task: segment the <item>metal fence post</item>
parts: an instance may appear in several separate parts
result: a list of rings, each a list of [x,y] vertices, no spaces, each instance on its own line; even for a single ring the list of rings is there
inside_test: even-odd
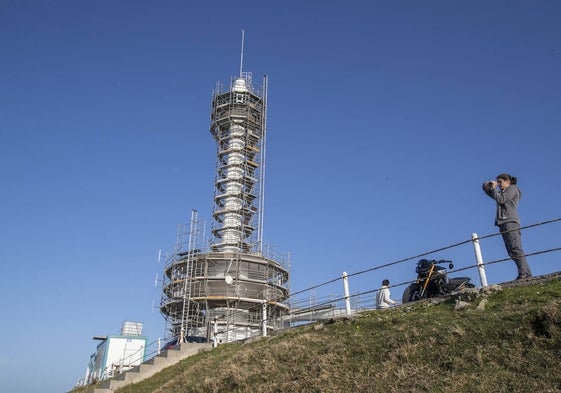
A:
[[[484,266],[480,247],[479,243],[479,239],[477,233],[472,233],[472,238],[474,250],[478,268],[480,278],[482,287],[484,287],[484,288],[488,285]]]
[[[349,292],[348,283],[348,277],[346,272],[343,272],[342,276],[343,280],[344,291],[344,295],[346,310],[346,314],[349,315],[351,314],[351,309]]]
[[[267,305],[265,301],[263,301],[262,308],[262,315],[263,319],[262,324],[262,336],[265,337],[267,336]]]
[[[212,347],[215,348],[218,346],[218,329],[217,318],[214,318],[213,325],[213,343]]]

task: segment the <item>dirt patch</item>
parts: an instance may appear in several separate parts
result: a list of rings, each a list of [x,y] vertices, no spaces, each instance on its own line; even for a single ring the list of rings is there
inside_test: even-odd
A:
[[[544,337],[551,338],[558,332],[561,327],[561,304],[558,300],[545,306],[540,310],[539,309],[538,314],[532,323],[532,327],[535,335]]]

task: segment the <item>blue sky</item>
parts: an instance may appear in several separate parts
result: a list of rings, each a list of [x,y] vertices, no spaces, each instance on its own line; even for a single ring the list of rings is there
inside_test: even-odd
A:
[[[278,1],[202,2],[172,1],[0,1],[0,246],[3,349],[0,354],[0,391],[13,392],[67,392],[84,373],[89,355],[96,349],[92,336],[117,333],[124,320],[143,322],[150,340],[163,335],[164,320],[152,306],[160,300],[154,277],[162,271],[157,252],[173,250],[178,224],[187,223],[192,209],[199,210],[199,219],[210,222],[216,151],[209,127],[211,93],[217,81],[227,82],[239,72],[241,29],[245,30],[244,70],[252,72],[256,80],[269,75],[269,94],[265,237],[277,250],[291,254],[291,288],[296,291],[350,273],[415,255],[469,239],[472,233],[493,234],[494,203],[481,192],[481,183],[505,171],[517,177],[524,196],[519,209],[523,226],[561,217],[555,198],[559,193],[561,106],[561,3],[554,1]],[[398,283],[414,279],[414,260],[383,272],[368,273],[350,281],[351,292],[374,289],[385,276]],[[522,236],[526,253],[559,247],[560,223],[526,230]],[[535,275],[561,270],[558,253],[528,258]],[[458,268],[475,263],[470,244],[431,256],[452,259]],[[513,262],[488,266],[488,282],[496,284],[516,277]],[[506,257],[500,238],[495,237],[481,242],[486,261]],[[476,280],[475,270],[466,272]]]

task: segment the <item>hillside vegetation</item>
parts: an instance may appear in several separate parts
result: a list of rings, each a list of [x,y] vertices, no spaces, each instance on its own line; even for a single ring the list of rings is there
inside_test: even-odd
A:
[[[561,392],[561,282],[555,278],[545,282],[531,282],[526,285],[495,287],[458,295],[437,301],[424,301],[387,310],[363,312],[352,317],[291,329],[276,335],[251,342],[222,345],[211,351],[191,357],[143,382],[118,389],[117,393],[232,392],[505,392]]]

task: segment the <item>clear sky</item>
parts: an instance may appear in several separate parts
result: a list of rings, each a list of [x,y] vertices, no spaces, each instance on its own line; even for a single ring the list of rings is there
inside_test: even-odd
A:
[[[217,81],[229,82],[239,71],[241,29],[245,30],[244,71],[251,71],[258,82],[265,73],[269,76],[269,94],[265,237],[277,250],[290,254],[293,291],[340,276],[342,271],[355,272],[469,239],[472,233],[493,234],[494,202],[481,192],[481,183],[505,171],[517,177],[524,196],[519,209],[523,226],[561,217],[556,195],[560,194],[561,66],[561,1],[144,1],[60,1],[0,0],[0,215],[1,311],[0,392],[52,393],[70,390],[84,373],[89,356],[96,348],[92,336],[118,333],[123,320],[140,321],[151,340],[164,334],[164,320],[153,306],[159,302],[160,290],[153,284],[162,267],[157,260],[159,250],[172,251],[178,224],[188,223],[191,209],[199,210],[199,219],[210,223],[215,165],[215,145],[209,130],[210,96]],[[395,283],[414,279],[414,261],[380,273],[374,272],[350,283],[351,292],[376,288],[385,274]],[[524,231],[523,238],[526,253],[559,247],[560,223]],[[528,258],[535,275],[560,270],[559,253]],[[474,264],[473,251],[468,244],[431,257],[453,259],[457,267]],[[517,275],[512,261],[488,267],[489,283],[511,280]],[[506,257],[500,238],[482,241],[483,256],[488,260]]]

